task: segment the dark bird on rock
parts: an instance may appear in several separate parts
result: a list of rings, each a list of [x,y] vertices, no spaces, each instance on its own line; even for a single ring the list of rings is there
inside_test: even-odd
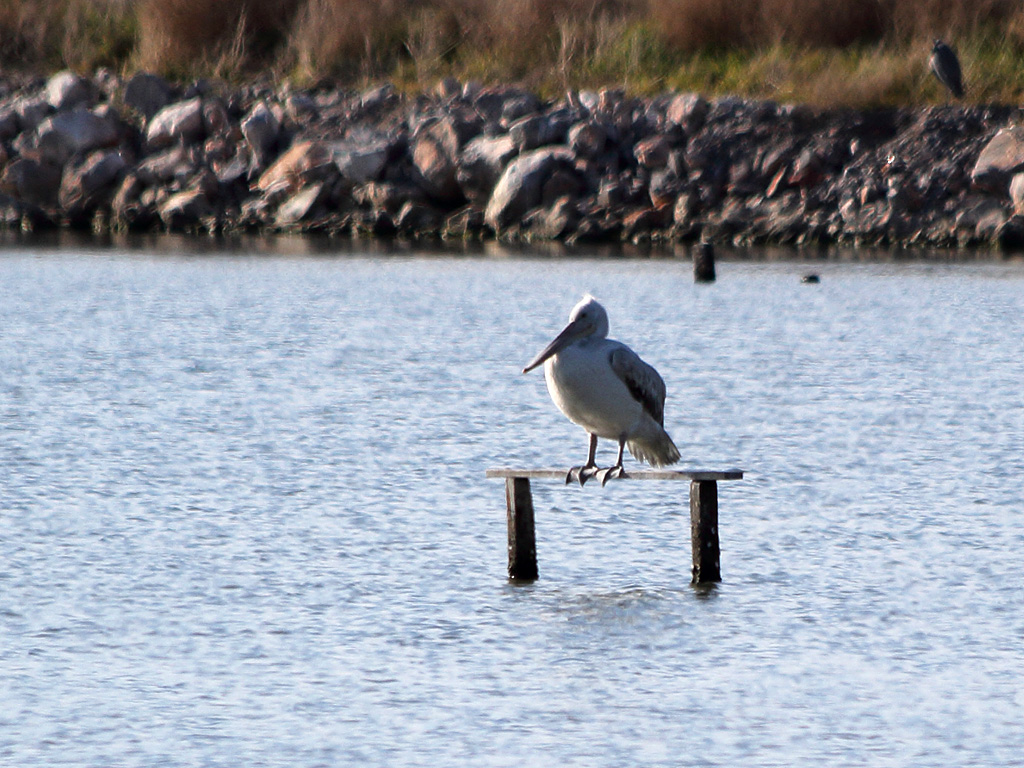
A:
[[[962,97],[964,93],[960,63],[955,52],[941,40],[935,39],[929,62],[929,67],[941,83],[949,89],[956,98]]]

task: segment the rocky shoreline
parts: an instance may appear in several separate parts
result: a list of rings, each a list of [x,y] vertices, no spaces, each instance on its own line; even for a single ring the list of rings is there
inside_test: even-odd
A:
[[[406,98],[388,85],[357,93],[328,86],[304,91],[258,84],[235,88],[203,81],[181,87],[144,72],[125,79],[101,70],[89,78],[67,72],[26,82],[0,82],[0,229],[223,233],[324,233],[332,235],[476,240],[659,243],[709,241],[748,244],[956,247],[989,245],[1006,250],[1024,248],[1024,118],[1016,107],[944,107],[869,111],[829,111],[734,98],[708,100],[697,94],[672,94],[646,99],[628,97],[620,91],[574,92],[556,102],[544,102],[528,91],[444,80],[433,93]]]

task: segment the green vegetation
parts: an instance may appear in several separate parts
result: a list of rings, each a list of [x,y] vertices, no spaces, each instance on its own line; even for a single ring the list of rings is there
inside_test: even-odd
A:
[[[947,96],[926,70],[932,38],[943,37],[959,51],[970,103],[1019,102],[1024,94],[1024,6],[1016,0],[217,0],[54,0],[41,9],[37,0],[0,0],[0,67],[46,73],[66,66],[84,72],[103,65],[124,72],[143,68],[181,79],[211,75],[236,80],[268,75],[304,86],[328,78],[351,86],[387,79],[406,89],[428,88],[441,77],[524,84],[550,95],[572,88],[613,86],[647,94],[669,89],[696,90],[709,95],[727,93],[832,106],[860,106],[946,102]]]

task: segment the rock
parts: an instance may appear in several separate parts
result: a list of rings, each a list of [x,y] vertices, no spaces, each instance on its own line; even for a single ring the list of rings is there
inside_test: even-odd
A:
[[[1009,194],[1014,207],[1014,212],[1019,215],[1024,214],[1024,173],[1017,173],[1012,176],[1009,186]]]
[[[15,137],[20,131],[19,117],[11,105],[0,107],[0,141],[7,141]]]
[[[61,170],[59,166],[41,159],[21,157],[8,164],[0,177],[0,188],[19,199],[32,204],[44,207],[51,207],[56,204],[61,182]]]
[[[588,158],[596,158],[605,152],[608,136],[608,132],[600,123],[590,121],[578,123],[571,128],[568,135],[568,141],[569,145],[577,156]]]
[[[36,147],[45,160],[61,165],[74,155],[116,145],[121,137],[121,130],[114,114],[102,114],[95,111],[82,108],[77,108],[70,111],[58,112],[41,123],[37,132]]]
[[[295,225],[308,217],[323,200],[325,196],[326,186],[322,181],[310,185],[302,189],[283,202],[279,207],[275,216],[275,223],[277,227],[286,228]]]
[[[1006,194],[1011,176],[1024,168],[1024,125],[1001,128],[983,148],[971,173],[971,183],[977,189],[999,194]]]
[[[53,108],[43,96],[16,99],[13,103],[12,107],[18,119],[18,124],[22,132],[32,131],[36,129],[43,120],[52,112]]]
[[[196,229],[205,219],[209,218],[215,213],[205,193],[199,189],[190,189],[172,195],[159,206],[159,215],[165,226],[170,230],[175,231]]]
[[[517,154],[514,142],[509,135],[494,137],[480,136],[467,143],[459,157],[456,179],[464,196],[471,201],[484,202],[488,199],[507,162]]]
[[[72,163],[65,169],[59,193],[58,203],[68,214],[77,215],[88,212],[96,207],[104,195],[112,192],[114,187],[127,169],[128,165],[121,150],[107,150],[93,153],[77,163]]]
[[[342,177],[354,184],[364,183],[378,178],[386,165],[392,146],[386,139],[368,143],[360,141],[344,141],[330,142],[326,146]]]
[[[331,149],[326,143],[317,141],[304,141],[295,144],[278,158],[260,177],[256,185],[257,189],[264,192],[284,181],[290,191],[296,189],[306,181],[327,176],[327,168],[335,167]]]
[[[59,111],[82,105],[92,104],[96,97],[96,87],[88,80],[70,71],[65,70],[54,75],[48,80],[45,91],[46,101],[55,109]]]
[[[125,85],[123,99],[125,105],[139,112],[148,121],[172,101],[172,90],[168,83],[162,78],[154,74],[144,72],[140,72],[131,77]]]
[[[444,215],[434,207],[409,199],[402,207],[395,221],[396,225],[401,232],[420,235],[427,234],[438,234]]]
[[[427,204],[427,196],[421,187],[408,181],[398,182],[370,182],[353,190],[352,197],[359,204],[375,210],[384,212],[392,216],[397,216],[403,205],[410,201]]]
[[[144,190],[145,186],[134,173],[128,173],[124,177],[111,203],[111,212],[113,220],[118,227],[125,228],[137,225],[145,226],[152,222],[152,211],[148,212],[141,203],[141,196]]]
[[[145,186],[154,186],[166,184],[176,179],[184,179],[191,172],[193,165],[189,152],[183,147],[177,146],[158,154],[149,156],[135,168],[135,173]]]
[[[449,215],[443,223],[441,233],[443,237],[463,239],[478,236],[482,231],[484,227],[483,211],[476,206],[471,204],[457,210]]]
[[[242,133],[241,129],[233,126],[227,107],[220,98],[208,98],[203,101],[203,129],[205,134],[210,137],[222,137],[235,131]]]
[[[569,238],[575,231],[580,220],[578,207],[574,199],[568,195],[557,199],[549,208],[545,210],[531,229],[531,233],[543,238],[552,240]]]
[[[686,93],[674,97],[666,109],[666,119],[671,122],[683,128],[688,135],[692,135],[702,128],[710,110],[710,103],[697,93]]]
[[[162,148],[176,142],[187,144],[196,141],[201,137],[204,128],[202,99],[198,96],[188,100],[169,105],[156,113],[150,121],[146,134],[146,141],[151,148]]]
[[[974,195],[964,201],[955,219],[955,229],[968,239],[975,238],[985,241],[990,241],[995,239],[996,234],[1009,218],[1009,214],[1004,205],[998,200],[986,196]]]
[[[276,147],[281,129],[280,122],[264,101],[259,101],[243,119],[240,126],[243,135],[258,160],[262,164],[269,158]]]
[[[529,210],[537,206],[541,201],[543,185],[558,166],[571,166],[574,159],[571,150],[566,147],[555,147],[535,150],[520,156],[507,165],[496,185],[485,210],[485,222],[497,232],[515,223]]]
[[[668,139],[663,135],[658,134],[639,141],[634,148],[634,155],[640,166],[649,170],[658,170],[667,167],[672,147]]]
[[[457,161],[459,150],[459,142],[458,135],[450,118],[437,122],[420,131],[414,140],[412,155],[413,163],[422,177],[422,185],[429,196],[442,203],[462,202],[463,197],[457,178]]]
[[[360,97],[360,105],[364,110],[371,111],[398,101],[398,96],[393,85],[389,83],[373,88],[364,92]]]
[[[316,120],[319,116],[320,112],[315,100],[308,95],[303,93],[290,93],[285,100],[284,111],[288,119],[297,124],[307,123]]]

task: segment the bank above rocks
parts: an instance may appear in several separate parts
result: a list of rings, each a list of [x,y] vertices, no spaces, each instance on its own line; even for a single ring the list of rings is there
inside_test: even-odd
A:
[[[695,93],[633,99],[616,90],[573,92],[556,102],[544,102],[528,91],[443,81],[433,93],[407,98],[387,85],[360,93],[325,87],[304,91],[260,85],[232,88],[208,81],[179,86],[145,72],[123,79],[103,70],[88,78],[68,72],[26,83],[0,83],[0,226],[30,229],[63,227],[111,230],[204,232],[279,231],[382,236],[564,240],[568,242],[710,240],[749,243],[1024,247],[1024,120],[1020,109],[1005,107],[950,107],[862,112],[832,111],[733,98],[708,100]]]

